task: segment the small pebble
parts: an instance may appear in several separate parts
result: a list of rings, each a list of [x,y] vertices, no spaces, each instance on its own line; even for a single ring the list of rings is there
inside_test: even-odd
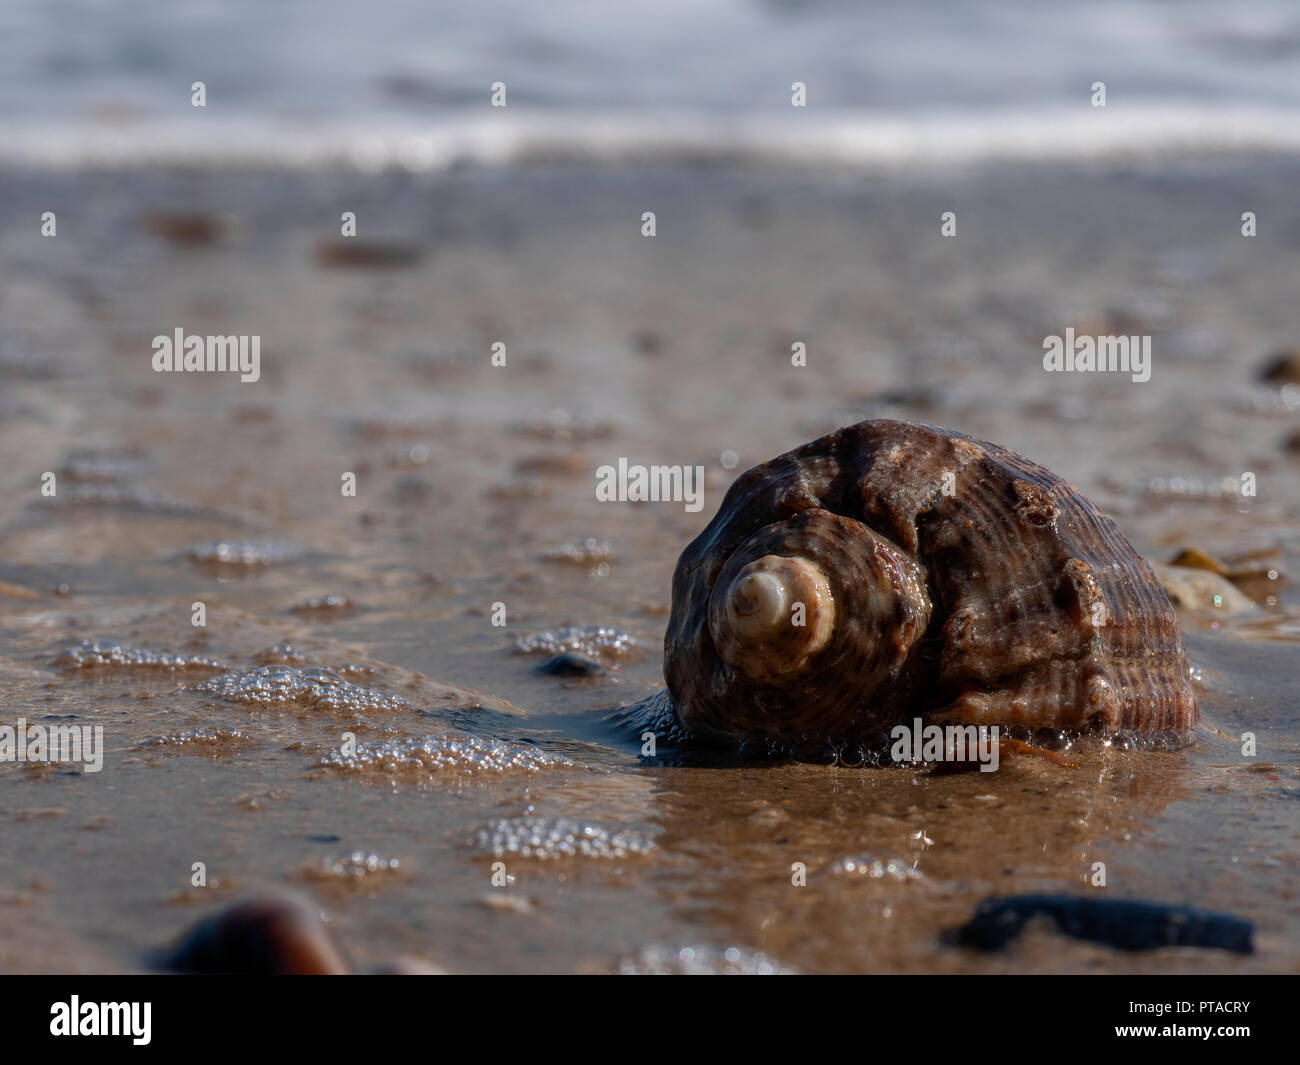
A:
[[[407,268],[418,265],[422,257],[420,249],[413,245],[359,241],[355,238],[330,238],[318,241],[314,249],[314,257],[317,264],[327,268],[380,269]]]
[[[573,678],[577,677],[588,678],[602,675],[606,672],[600,664],[590,659],[572,652],[565,652],[547,659],[536,667],[537,671],[548,675]]]
[[[195,211],[154,211],[144,217],[143,226],[151,234],[174,245],[192,247],[214,244],[224,236],[225,226],[221,218],[213,214]]]
[[[1300,384],[1300,348],[1290,348],[1275,353],[1261,371],[1260,376],[1263,381],[1274,384]]]

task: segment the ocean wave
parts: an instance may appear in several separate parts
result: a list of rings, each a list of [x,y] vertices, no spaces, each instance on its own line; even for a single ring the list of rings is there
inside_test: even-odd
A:
[[[752,163],[810,167],[882,168],[1004,160],[1035,161],[1141,158],[1247,152],[1300,153],[1300,109],[1236,106],[1206,107],[1178,103],[1166,105],[1052,108],[1034,111],[1004,109],[912,115],[839,112],[817,117],[801,110],[785,116],[611,111],[529,111],[517,109],[481,117],[463,115],[428,121],[349,122],[288,125],[251,119],[156,120],[109,124],[87,121],[11,126],[0,144],[0,165],[69,170],[153,166],[311,169],[332,167],[370,171],[437,172],[464,165],[507,166],[542,161],[589,163]]]

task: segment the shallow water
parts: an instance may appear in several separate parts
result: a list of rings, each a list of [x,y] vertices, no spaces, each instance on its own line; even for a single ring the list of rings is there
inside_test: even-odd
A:
[[[212,905],[267,884],[294,883],[321,900],[358,963],[414,953],[456,971],[793,970],[1294,970],[1300,963],[1300,726],[1294,685],[1300,602],[1288,584],[1271,610],[1183,617],[1201,683],[1205,722],[1193,748],[1170,754],[1081,746],[1071,767],[1013,757],[994,775],[796,765],[695,765],[640,758],[638,737],[610,723],[610,711],[655,690],[673,563],[739,471],[828,430],[871,416],[934,422],[1016,448],[1077,484],[1153,559],[1193,544],[1220,555],[1279,545],[1294,562],[1300,463],[1282,448],[1300,407],[1293,393],[1256,383],[1257,365],[1298,333],[1290,262],[1300,237],[1296,160],[1264,158],[1115,166],[937,169],[895,180],[858,174],[541,166],[424,177],[200,172],[0,175],[0,271],[0,439],[6,459],[0,503],[0,662],[6,718],[105,726],[104,771],[0,764],[0,968],[21,971],[133,968]],[[1096,862],[1106,863],[1107,894],[1221,908],[1257,922],[1257,955],[1169,950],[1131,956],[1034,933],[1005,955],[981,957],[941,941],[989,893],[1086,890]],[[1041,338],[1066,326],[1126,320],[1154,336],[1152,381],[1044,374]],[[260,333],[260,382],[152,372],[150,338],[180,326],[192,333]],[[705,465],[705,505],[597,503],[594,471],[624,455],[632,462]],[[365,237],[417,243],[421,263],[387,272],[320,268],[311,251],[344,209],[357,211]],[[147,233],[141,217],[163,207],[216,213],[225,233],[214,245],[180,248]],[[538,673],[546,651],[571,650],[572,633],[516,644],[570,626],[609,626],[627,635],[579,646],[605,669],[587,680]],[[61,203],[58,239],[42,241],[29,221]],[[1270,221],[1252,241],[1237,232],[1243,204]],[[1258,475],[1256,498],[1218,490],[1246,470]],[[938,236],[938,214],[958,210],[957,240]],[[641,211],[658,212],[659,236],[639,236]],[[791,341],[808,344],[808,367],[790,366]],[[508,367],[489,365],[495,340],[508,344]],[[1244,731],[1258,735],[1258,757],[1241,757]],[[58,495],[41,498],[43,472],[57,474]],[[208,887],[191,886],[192,863],[206,863]],[[343,473],[357,474],[356,498],[340,494]]]

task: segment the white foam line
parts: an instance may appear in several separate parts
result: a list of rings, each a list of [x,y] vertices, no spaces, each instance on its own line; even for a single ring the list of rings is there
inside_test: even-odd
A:
[[[193,119],[149,121],[112,127],[88,123],[11,127],[0,142],[0,164],[59,169],[182,166],[307,168],[337,166],[373,171],[395,168],[432,173],[460,163],[503,165],[540,158],[582,161],[674,160],[753,160],[812,166],[889,167],[988,160],[1075,160],[1164,156],[1181,153],[1300,152],[1300,111],[1251,108],[1196,108],[1184,105],[1086,108],[1036,112],[988,112],[907,117],[839,113],[825,117],[793,111],[785,116],[715,116],[633,113],[530,113],[519,109],[416,123],[342,123],[337,126],[287,126],[196,115]]]

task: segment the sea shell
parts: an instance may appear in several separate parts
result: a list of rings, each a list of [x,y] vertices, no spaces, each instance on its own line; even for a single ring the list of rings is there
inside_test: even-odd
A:
[[[665,641],[665,677],[678,720],[688,735],[798,748],[803,744],[870,736],[918,716],[933,721],[1101,732],[1174,732],[1195,728],[1199,712],[1174,611],[1151,570],[1104,514],[1062,479],[1007,449],[939,428],[893,421],[867,421],[823,437],[750,470],[735,481],[710,525],[682,552],[673,578],[673,606]]]

